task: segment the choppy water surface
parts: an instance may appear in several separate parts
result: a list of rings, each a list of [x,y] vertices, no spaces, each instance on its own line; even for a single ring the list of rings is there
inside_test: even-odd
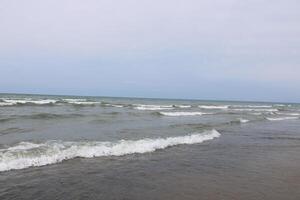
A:
[[[4,95],[0,96],[0,199],[202,199],[300,199],[300,106],[296,104],[233,102],[212,102],[202,101],[85,97],[55,96]]]

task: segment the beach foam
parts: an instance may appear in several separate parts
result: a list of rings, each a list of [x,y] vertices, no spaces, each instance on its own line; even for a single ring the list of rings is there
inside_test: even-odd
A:
[[[14,169],[22,169],[37,166],[41,166],[58,163],[67,160],[79,157],[84,158],[88,158],[106,156],[120,156],[128,154],[141,153],[153,152],[156,150],[182,144],[194,144],[199,143],[219,137],[220,133],[216,130],[212,130],[201,133],[194,133],[190,135],[164,138],[151,139],[147,138],[139,140],[122,140],[115,142],[98,142],[90,141],[74,142],[50,141],[38,144],[29,142],[22,142],[12,147],[4,149],[0,149],[0,171],[6,171]]]

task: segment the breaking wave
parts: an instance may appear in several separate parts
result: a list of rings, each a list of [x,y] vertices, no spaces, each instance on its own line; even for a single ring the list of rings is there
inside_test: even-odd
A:
[[[211,140],[220,136],[219,132],[215,130],[207,131],[201,133],[194,133],[190,135],[174,137],[151,139],[147,138],[139,140],[122,140],[115,142],[98,142],[90,141],[74,142],[50,141],[43,143],[22,142],[14,146],[4,149],[0,149],[0,171],[6,171],[14,169],[22,169],[30,167],[47,165],[52,164],[59,163],[65,160],[73,159],[79,157],[84,158],[88,158],[106,156],[120,156],[128,154],[141,153],[153,152],[157,150],[177,145],[186,144],[192,144],[201,143],[207,140]]]
[[[124,106],[125,105],[117,104],[113,104],[105,103],[101,105],[105,106],[110,107],[123,108]]]
[[[234,111],[247,112],[247,111],[250,112],[254,111],[259,112],[277,112],[280,110],[276,109],[267,109],[253,108],[234,108],[236,109],[231,109],[231,111]]]
[[[172,117],[181,116],[194,116],[201,115],[199,116],[203,115],[208,114],[213,114],[211,113],[195,112],[159,112],[159,114],[166,116],[174,116]]]
[[[0,102],[0,106],[7,106],[24,105],[51,105],[56,104],[54,103],[58,102],[58,100],[48,99],[39,100],[23,99],[22,100],[18,99],[2,99],[2,102]]]
[[[280,112],[276,113],[277,114],[283,115],[294,116],[300,116],[300,113],[278,113]]]
[[[174,105],[174,107],[179,108],[191,108],[193,106],[189,105]]]
[[[270,121],[278,121],[287,120],[291,120],[300,119],[297,117],[281,117],[273,118],[267,117],[266,119]]]
[[[250,120],[241,118],[239,119],[240,123],[245,123],[250,122],[248,121]]]
[[[233,105],[229,107],[238,108],[271,108],[274,106],[270,105]]]
[[[6,102],[0,102],[0,106],[12,106],[17,104]]]
[[[69,99],[62,99],[62,101],[67,103],[80,102],[84,102],[88,100],[84,99],[73,99],[67,98]]]
[[[62,102],[65,103],[74,105],[85,106],[92,106],[101,104],[101,102],[97,101],[90,101],[86,99],[62,99]]]
[[[198,106],[199,108],[206,109],[227,109],[230,107],[227,105],[221,105],[223,106],[219,105],[221,106],[209,105],[202,105]]]
[[[135,106],[134,109],[139,110],[147,110],[151,111],[158,110],[169,110],[174,109],[173,105],[141,105],[143,104],[139,105],[139,104]]]
[[[238,119],[230,121],[230,122],[224,124],[234,125],[239,124],[241,124],[247,123],[251,120],[241,118],[238,118]]]

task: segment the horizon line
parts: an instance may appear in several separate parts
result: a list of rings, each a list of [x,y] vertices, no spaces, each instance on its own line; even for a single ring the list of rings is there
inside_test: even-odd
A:
[[[300,104],[300,102],[290,102],[270,101],[265,101],[261,100],[257,101],[251,100],[232,100],[226,99],[228,100],[222,99],[206,99],[186,98],[174,98],[154,97],[148,97],[128,96],[108,96],[88,95],[84,95],[64,94],[54,94],[34,93],[22,93],[4,92],[5,93],[0,92],[0,95],[23,95],[42,96],[68,96],[79,97],[83,97],[110,98],[120,98],[131,99],[129,98],[138,99],[143,99],[162,100],[173,100],[178,101],[182,100],[193,101],[204,101],[223,102],[237,102],[256,103],[273,103],[292,104]]]

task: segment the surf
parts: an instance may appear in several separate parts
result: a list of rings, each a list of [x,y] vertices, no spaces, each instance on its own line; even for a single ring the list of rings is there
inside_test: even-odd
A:
[[[193,133],[188,135],[182,136],[152,139],[148,138],[137,140],[120,140],[116,142],[86,141],[71,142],[61,141],[49,141],[42,143],[22,142],[14,146],[4,149],[0,149],[0,171],[6,171],[16,169],[23,169],[31,167],[35,167],[59,163],[63,161],[78,158],[89,158],[107,156],[121,156],[129,154],[140,154],[152,152],[174,146],[186,144],[196,144],[219,137],[221,135],[218,131],[213,129],[214,130],[207,131],[200,133]]]

